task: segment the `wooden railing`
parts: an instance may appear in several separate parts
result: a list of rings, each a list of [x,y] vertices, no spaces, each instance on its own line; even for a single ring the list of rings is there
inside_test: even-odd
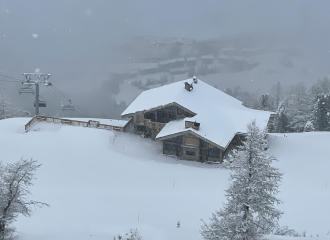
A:
[[[96,128],[100,129],[111,130],[122,132],[124,132],[125,129],[128,124],[127,124],[123,127],[116,126],[104,124],[100,124],[99,121],[90,120],[87,122],[76,120],[69,119],[65,119],[53,117],[49,117],[36,115],[36,116],[31,119],[25,126],[25,130],[27,130],[37,121],[43,121],[47,122],[60,123],[66,125],[79,126]]]
[[[144,119],[144,126],[148,127],[149,128],[155,129],[159,129],[161,130],[166,124],[167,123],[154,122],[149,119]]]

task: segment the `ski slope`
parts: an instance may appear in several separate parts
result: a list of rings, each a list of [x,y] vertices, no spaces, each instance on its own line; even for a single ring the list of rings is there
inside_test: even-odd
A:
[[[224,192],[228,184],[229,171],[219,166],[207,165],[200,163],[176,160],[162,155],[162,144],[151,140],[127,133],[113,132],[104,130],[70,126],[51,123],[36,123],[29,132],[24,132],[24,125],[30,120],[26,118],[14,118],[0,121],[0,158],[4,162],[13,162],[22,158],[34,158],[42,164],[37,173],[37,178],[32,189],[33,194],[32,199],[49,203],[51,207],[37,210],[31,218],[19,217],[15,225],[20,239],[24,240],[87,239],[110,240],[119,233],[124,235],[131,228],[138,228],[144,240],[196,240],[202,240],[199,231],[202,219],[207,220],[213,211],[220,208],[225,200]],[[284,202],[280,207],[285,213],[280,223],[301,232],[306,229],[308,236],[319,234],[321,239],[330,239],[330,235],[326,235],[330,228],[330,189],[330,149],[326,147],[330,139],[330,133],[303,133],[305,134],[270,135],[270,148],[279,159],[277,164],[285,174],[281,189],[280,197]],[[288,237],[270,236],[273,240],[288,239]],[[180,220],[181,228],[175,227]]]

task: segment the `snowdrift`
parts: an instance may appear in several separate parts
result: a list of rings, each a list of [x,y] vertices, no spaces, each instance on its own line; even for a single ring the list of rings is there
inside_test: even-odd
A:
[[[131,228],[137,228],[145,240],[180,239],[201,240],[199,232],[201,224],[200,218],[207,221],[213,211],[220,208],[225,200],[224,191],[228,184],[229,171],[221,167],[186,161],[181,161],[161,155],[162,147],[161,143],[130,134],[48,123],[36,123],[28,132],[24,132],[24,124],[30,119],[22,118],[0,120],[0,158],[4,162],[12,162],[24,158],[33,158],[42,163],[32,189],[33,194],[32,199],[50,203],[50,208],[37,209],[32,218],[19,217],[15,224],[20,239],[50,240],[57,239],[111,239],[119,233],[124,234]],[[327,218],[330,214],[330,150],[326,145],[330,140],[330,133],[306,133],[302,134],[271,134],[270,139],[270,149],[279,159],[277,164],[285,174],[281,189],[280,197],[284,202],[281,207],[285,213],[280,223],[301,232],[306,229],[308,236],[318,234],[325,239],[329,239],[326,234],[330,229],[330,222]],[[274,239],[289,239],[286,237],[270,236]],[[176,227],[179,220],[182,227]]]

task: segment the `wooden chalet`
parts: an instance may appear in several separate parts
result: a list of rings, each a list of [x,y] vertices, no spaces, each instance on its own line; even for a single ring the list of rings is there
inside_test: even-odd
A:
[[[273,113],[269,112],[250,109],[244,107],[240,101],[205,83],[195,78],[189,79],[149,90],[143,92],[134,100],[122,114],[123,119],[129,117],[133,119],[134,127],[134,133],[155,139],[163,142],[163,153],[167,155],[179,157],[181,159],[205,162],[216,162],[221,163],[223,158],[230,149],[240,144],[246,130],[246,126],[252,119],[256,119],[260,127],[265,127],[269,124],[269,120],[273,118]]]

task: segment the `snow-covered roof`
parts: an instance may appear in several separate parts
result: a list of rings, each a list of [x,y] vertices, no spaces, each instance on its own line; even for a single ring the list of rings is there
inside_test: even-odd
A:
[[[112,73],[119,74],[119,75],[124,74],[137,74],[137,69],[117,69],[119,70],[112,71]]]
[[[205,59],[214,59],[214,56],[212,55],[204,55],[200,58]]]
[[[232,59],[238,61],[242,61],[246,59],[242,56],[233,56]]]
[[[227,59],[230,58],[226,55],[221,54],[217,57],[220,59]]]
[[[172,63],[180,62],[184,62],[186,60],[183,58],[179,58],[177,59],[173,59],[162,61],[159,62],[160,65],[164,65]]]
[[[257,47],[247,48],[243,48],[242,51],[249,52],[251,52],[256,51],[270,49],[264,46],[262,47]]]
[[[196,61],[197,58],[195,57],[188,57],[187,56],[186,61]]]
[[[146,65],[148,66],[142,66],[137,69],[142,70],[150,70],[157,69],[157,63],[153,64],[155,65],[150,66]]]
[[[191,132],[204,138],[225,149],[236,133],[246,133],[246,125],[255,118],[260,127],[266,128],[271,112],[255,110],[244,107],[240,101],[209,85],[198,79],[198,84],[193,84],[193,90],[187,91],[184,86],[184,82],[193,83],[192,78],[174,83],[142,92],[129,106],[122,114],[123,117],[132,115],[136,113],[153,109],[170,104],[175,103],[187,109],[196,114],[194,117],[177,120],[167,123],[157,136],[156,139],[163,139],[182,132]],[[197,130],[190,128],[185,128],[185,121],[191,121],[200,123],[200,128]]]
[[[236,48],[232,48],[228,47],[229,48],[222,48],[221,51],[236,51],[237,49]]]

